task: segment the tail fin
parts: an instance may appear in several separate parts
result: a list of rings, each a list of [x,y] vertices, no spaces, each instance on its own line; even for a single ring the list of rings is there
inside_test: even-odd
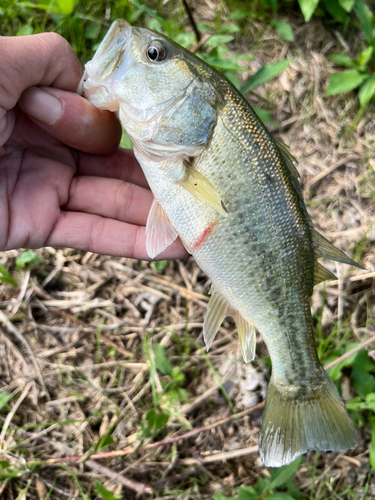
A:
[[[265,466],[278,467],[289,463],[308,450],[337,451],[354,447],[358,441],[356,430],[333,383],[324,371],[321,382],[311,389],[302,387],[289,387],[287,391],[284,387],[278,386],[271,380],[268,389],[265,409],[259,439],[259,452]]]

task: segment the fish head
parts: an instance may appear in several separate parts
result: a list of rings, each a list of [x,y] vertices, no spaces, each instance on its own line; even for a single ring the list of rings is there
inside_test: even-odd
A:
[[[162,156],[180,153],[184,146],[186,154],[193,156],[199,153],[207,140],[216,117],[217,94],[202,73],[203,62],[167,38],[155,32],[142,28],[132,27],[124,20],[117,20],[112,25],[93,58],[86,66],[78,91],[98,108],[118,112],[120,119],[135,144],[146,153]]]

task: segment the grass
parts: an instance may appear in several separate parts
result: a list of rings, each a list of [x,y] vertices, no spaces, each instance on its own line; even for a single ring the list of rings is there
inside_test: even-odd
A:
[[[180,262],[148,263],[91,254],[68,249],[45,248],[26,254],[17,249],[0,255],[0,450],[0,498],[61,499],[130,499],[139,496],[154,499],[246,498],[303,499],[374,499],[375,439],[373,405],[375,370],[370,346],[330,368],[330,375],[336,381],[359,428],[361,443],[355,450],[339,453],[310,453],[304,456],[293,476],[272,483],[279,472],[262,467],[256,450],[261,408],[270,371],[268,355],[260,338],[257,343],[257,359],[250,365],[242,364],[233,323],[226,319],[208,354],[202,348],[202,326],[210,283],[191,258]],[[327,97],[324,90],[334,69],[329,54],[341,52],[340,43],[331,28],[315,18],[307,25],[290,6],[280,18],[292,25],[295,41],[287,44],[271,25],[274,15],[262,16],[252,3],[244,16],[237,4],[218,2],[216,10],[203,3],[193,12],[202,35],[221,35],[199,49],[205,58],[227,67],[224,72],[240,88],[263,67],[281,60],[291,60],[284,71],[246,95],[253,105],[269,112],[278,137],[287,142],[300,162],[298,167],[309,211],[318,229],[366,267],[369,277],[361,270],[326,264],[341,280],[316,286],[312,300],[318,351],[325,364],[331,363],[375,333],[374,273],[375,269],[375,182],[373,105],[367,108],[354,131],[351,123],[359,110],[354,93]],[[91,0],[85,4],[51,3],[48,11],[5,0],[1,6],[0,27],[3,34],[32,33],[55,29],[69,40],[83,63],[90,58],[113,18],[124,17],[137,24],[161,30],[193,49],[197,44],[182,3],[105,3]],[[85,463],[57,460],[69,456],[85,457]],[[243,70],[228,69],[232,60]]]

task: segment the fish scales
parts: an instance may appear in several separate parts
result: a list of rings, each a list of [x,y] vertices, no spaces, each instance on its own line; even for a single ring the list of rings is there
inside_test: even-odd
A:
[[[146,248],[153,259],[179,236],[200,267],[213,281],[203,329],[204,339],[209,347],[224,317],[230,314],[236,323],[242,355],[247,363],[255,356],[255,328],[261,333],[271,357],[272,370],[259,439],[260,454],[265,465],[278,466],[286,464],[308,450],[338,450],[354,447],[357,441],[356,431],[334,385],[321,366],[316,352],[310,306],[310,297],[315,283],[333,277],[317,260],[321,256],[358,266],[315,231],[306,210],[293,159],[285,146],[274,140],[258,119],[245,99],[218,73],[187,51],[161,35],[141,28],[134,28],[120,20],[114,23],[91,62],[87,64],[79,90],[96,106],[117,112],[133,143],[135,153],[155,197],[146,226]]]

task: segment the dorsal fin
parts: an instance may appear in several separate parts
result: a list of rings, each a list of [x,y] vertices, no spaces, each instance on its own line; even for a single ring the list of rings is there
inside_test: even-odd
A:
[[[274,140],[292,176],[293,176],[297,181],[300,177],[299,173],[295,165],[298,163],[295,157],[290,153],[289,146],[288,146],[283,142],[279,140],[274,138]]]
[[[366,269],[351,259],[343,252],[337,248],[323,236],[319,233],[316,230],[312,229],[312,239],[314,250],[314,255],[315,259],[320,258],[326,258],[331,260],[340,262],[355,266],[361,269]]]
[[[314,261],[314,286],[324,281],[329,280],[335,280],[338,278],[337,277],[317,261]]]

